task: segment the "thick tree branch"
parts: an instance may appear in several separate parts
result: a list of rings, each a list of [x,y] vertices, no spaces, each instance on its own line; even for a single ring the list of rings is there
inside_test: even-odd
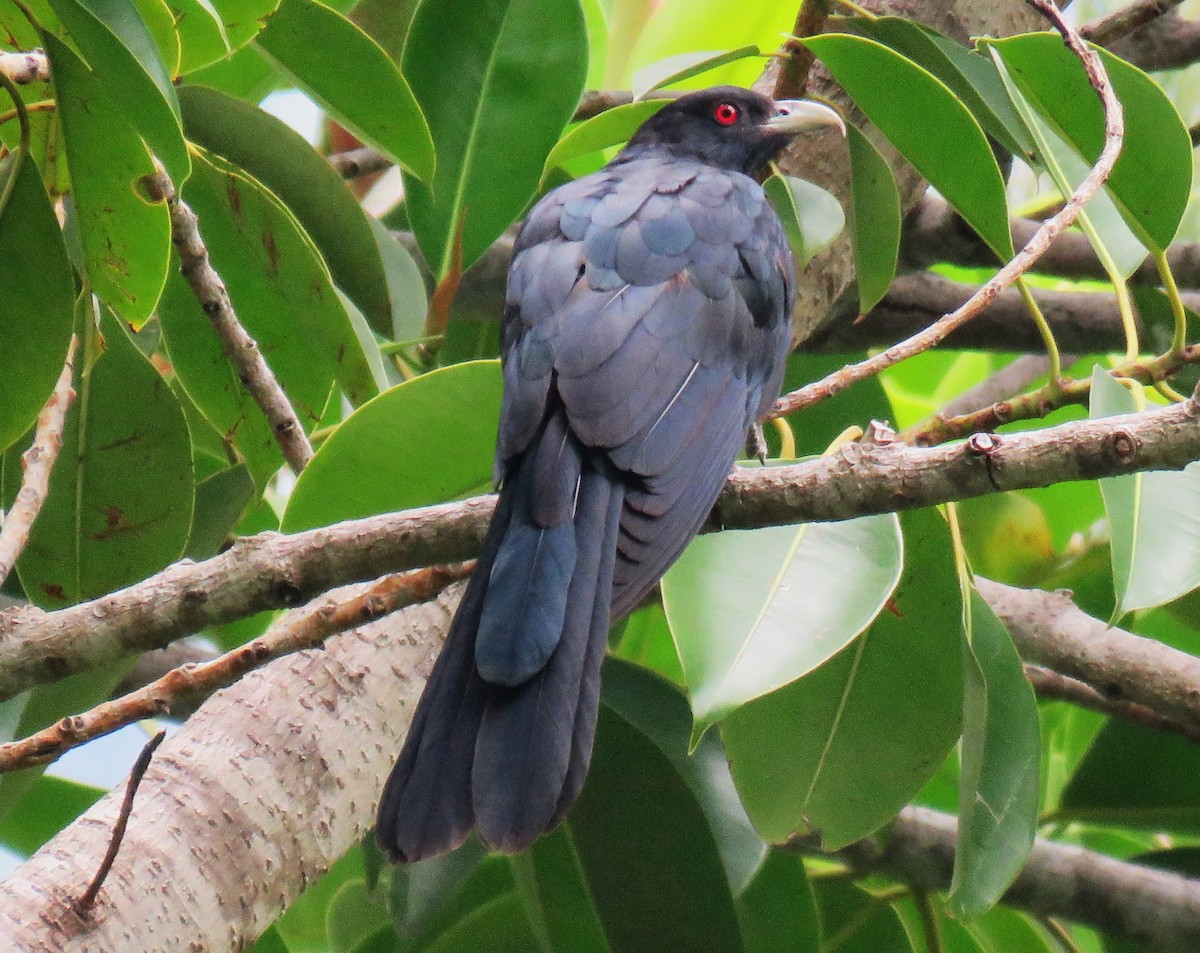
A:
[[[38,416],[32,445],[21,455],[22,484],[0,526],[0,586],[6,580],[28,540],[30,532],[48,492],[51,474],[61,448],[66,416],[75,395],[72,384],[78,338],[72,334],[62,372],[50,397]]]
[[[1097,21],[1080,28],[1080,34],[1087,40],[1101,46],[1107,46],[1131,34],[1179,6],[1184,0],[1136,0]]]
[[[200,233],[198,219],[190,207],[178,197],[173,184],[164,171],[147,180],[154,200],[167,201],[170,211],[172,241],[179,250],[183,275],[210,321],[226,356],[236,369],[240,381],[265,415],[287,462],[297,475],[313,456],[312,446],[287,396],[260,351],[257,344],[237,318],[223,281],[211,264],[207,248]]]
[[[1176,10],[1157,19],[1111,46],[1111,51],[1147,71],[1173,69],[1186,66],[1200,59],[1200,22],[1183,18]]]
[[[127,654],[160,646],[182,636],[265,609],[292,606],[332,588],[391,572],[474,557],[495,498],[480,498],[358,520],[293,535],[268,533],[239,540],[229,551],[200,563],[181,562],[138,584],[80,605],[48,613],[26,606],[0,611],[0,698]],[[898,443],[879,445],[848,444],[830,457],[772,468],[742,467],[731,477],[713,513],[709,528],[749,528],[809,521],[825,521],[924,506],[1002,491],[1146,470],[1180,469],[1200,456],[1200,408],[1191,400],[1165,408],[992,438],[995,446],[984,454],[967,444],[919,449]]]
[[[235,682],[246,673],[284,655],[315,647],[333,635],[411,605],[430,600],[451,583],[465,578],[474,566],[469,563],[450,567],[440,566],[385,576],[371,583],[325,594],[318,602],[294,611],[272,624],[262,636],[202,664],[184,664],[146,685],[75,716],[67,717],[25,738],[0,745],[0,773],[52,762],[67,751],[140,720],[173,713],[178,706],[195,702]]]

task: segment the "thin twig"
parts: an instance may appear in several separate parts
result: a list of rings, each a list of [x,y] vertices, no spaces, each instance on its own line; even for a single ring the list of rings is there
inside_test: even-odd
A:
[[[0,745],[0,773],[52,762],[70,749],[144,719],[169,714],[174,706],[206,697],[273,659],[319,645],[333,635],[374,620],[415,603],[430,601],[451,583],[466,577],[473,569],[473,562],[450,566],[438,566],[385,576],[352,594],[332,594],[277,621],[261,636],[208,662],[183,664],[148,684],[121,697],[100,704],[86,712],[66,718],[23,739]]]
[[[365,146],[330,155],[327,160],[337,173],[348,180],[387,170],[394,164],[389,159],[373,148]]]
[[[1179,6],[1184,0],[1136,0],[1126,6],[1080,28],[1079,33],[1085,39],[1101,46],[1107,46],[1138,30],[1149,23]]]
[[[32,445],[22,454],[21,463],[23,473],[22,484],[0,527],[0,586],[5,581],[27,543],[31,529],[48,493],[50,476],[62,445],[62,436],[68,410],[75,396],[72,384],[77,337],[72,334],[62,372],[51,395],[38,417]]]
[[[1004,289],[1029,270],[1059,234],[1074,222],[1082,207],[1103,187],[1120,153],[1124,133],[1122,108],[1113,91],[1099,56],[1089,48],[1049,0],[1025,0],[1054,23],[1069,48],[1082,62],[1090,83],[1102,100],[1105,117],[1105,144],[1100,156],[1087,176],[1058,213],[1043,223],[1024,248],[960,307],[917,334],[873,357],[842,369],[780,398],[771,412],[772,417],[787,415],[823,400],[859,381],[875,375],[899,362],[936,346],[958,327],[975,317]]]
[[[173,184],[165,172],[161,171],[145,180],[152,198],[167,202],[170,210],[172,239],[180,253],[183,274],[218,336],[224,353],[234,366],[241,382],[265,415],[288,464],[295,473],[300,473],[313,456],[312,446],[287,396],[260,351],[257,344],[237,318],[223,281],[212,265],[207,248],[200,233],[198,219],[190,207],[178,197]]]
[[[145,745],[131,770],[124,798],[107,851],[93,879],[84,894],[74,902],[74,907],[79,916],[86,917],[95,903],[101,888],[116,858],[129,821],[137,789],[149,766],[154,752],[166,736],[166,731],[160,731]]]
[[[792,33],[786,40],[780,53],[781,67],[777,77],[773,95],[776,100],[797,98],[804,94],[807,84],[808,74],[815,60],[814,53],[800,40],[822,33],[829,13],[830,0],[805,0],[800,6]]]
[[[1200,728],[1173,719],[1144,705],[1128,701],[1119,697],[1108,697],[1086,683],[1038,665],[1025,664],[1024,669],[1026,677],[1034,689],[1039,699],[1065,702],[1090,710],[1132,722],[1141,726],[1182,736],[1195,743],[1200,743]]]
[[[30,51],[16,52],[8,52],[0,51],[0,72],[17,85],[49,80],[49,68],[48,59],[43,51],[39,49]]]

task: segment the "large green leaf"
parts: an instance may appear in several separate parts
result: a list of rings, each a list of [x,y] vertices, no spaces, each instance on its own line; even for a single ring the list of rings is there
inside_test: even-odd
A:
[[[958,918],[975,918],[994,905],[1022,868],[1033,845],[1038,818],[1040,731],[1037,703],[1008,632],[978,592],[971,588],[964,616],[964,705],[959,802],[959,834],[950,902]]]
[[[1155,250],[1163,250],[1172,242],[1189,199],[1192,180],[1192,144],[1188,131],[1173,103],[1152,79],[1135,67],[1104,50],[1097,48],[1113,87],[1124,108],[1125,132],[1121,153],[1106,184],[1129,223],[1144,243]],[[995,48],[1022,89],[1089,164],[1096,161],[1104,142],[1103,108],[1080,63],[1055,34],[1039,33],[986,42]]]
[[[559,953],[610,953],[611,949],[591,898],[582,867],[567,824],[538,839],[527,851],[511,858],[515,879],[522,893],[528,918],[539,938],[541,948]]]
[[[186,74],[224,58],[229,55],[231,49],[224,25],[215,7],[207,0],[166,0],[166,4],[174,18],[181,45],[180,74]]]
[[[1110,525],[1113,576],[1117,615],[1168,603],[1200,586],[1200,465],[1194,464],[1181,471],[1128,474],[1099,481]],[[1093,372],[1091,416],[1095,418],[1139,411],[1138,397],[1098,365]]]
[[[847,126],[851,174],[851,201],[848,213],[848,221],[852,239],[859,299],[859,312],[864,314],[872,309],[885,295],[896,273],[899,249],[901,225],[900,200],[896,184],[889,165],[868,137],[854,126]]]
[[[59,463],[51,477],[50,490],[17,568],[26,594],[40,606],[57,607],[90,599],[149,576],[181,555],[190,529],[195,490],[190,440],[182,409],[154,367],[143,357],[114,318],[107,314],[102,324],[105,350],[87,365],[81,351],[82,374],[76,386],[79,396],[68,414]],[[19,474],[13,447],[5,466],[4,497],[10,501],[17,490]]]
[[[787,687],[741,707],[723,722],[722,731],[738,791],[755,826],[768,841],[780,842],[796,830],[819,829],[825,845],[834,849],[871,833],[908,802],[939,767],[958,734],[961,717],[961,600],[947,526],[935,510],[904,513],[905,567],[897,593],[869,630],[819,669]]]
[[[772,850],[752,881],[735,899],[741,923],[743,939],[747,953],[818,953],[820,946],[820,925],[815,900],[802,859],[795,855]]]
[[[477,953],[480,948],[480,937],[486,937],[488,953],[529,953],[537,948],[537,943],[526,917],[521,897],[514,892],[494,899],[474,909],[457,924],[424,949],[421,953]]]
[[[1113,719],[1100,731],[1064,792],[1055,817],[1139,829],[1200,833],[1200,748],[1185,738],[1140,726],[1128,721]]]
[[[406,179],[408,214],[424,255],[439,280],[451,271],[457,234],[461,231],[462,267],[469,267],[521,212],[536,192],[544,161],[571,116],[580,96],[587,65],[586,28],[578,0],[425,0],[415,16],[404,54],[404,68],[429,122],[438,158],[437,174],[426,184]]]
[[[430,181],[434,171],[434,149],[429,127],[407,81],[385,51],[353,22],[316,0],[283,0],[256,41],[344,125],[364,141],[370,143],[423,181]]]
[[[202,87],[186,86],[178,91],[188,137],[243,169],[277,195],[298,220],[320,251],[337,285],[355,302],[377,330],[390,335],[392,326],[387,279],[370,220],[338,174],[298,133],[260,108],[220,92]]]
[[[394,387],[357,410],[331,434],[302,473],[289,500],[282,524],[287,533],[344,520],[446,501],[489,490],[495,441],[499,418],[501,377],[497,362],[474,362],[443,368]]]
[[[95,803],[104,794],[102,790],[61,778],[42,776],[36,781],[31,790],[0,823],[0,842],[9,849],[26,856],[31,854]]]
[[[42,184],[36,164],[19,149],[0,160],[0,452],[29,428],[52,390],[62,368],[73,322],[74,280],[58,222]]]
[[[665,105],[668,101],[656,99],[621,105],[603,112],[577,125],[560,139],[546,158],[542,175],[543,182],[556,167],[572,160],[627,141],[642,123]]]
[[[156,172],[151,155],[127,119],[125,111],[72,50],[61,41],[48,34],[44,38],[57,90],[57,109],[64,131],[65,146],[71,171],[74,208],[88,276],[97,294],[124,319],[138,327],[153,313],[165,281],[171,246],[169,213],[165,203],[151,203],[142,192],[142,179]]]
[[[822,949],[834,953],[912,953],[913,946],[895,909],[889,904],[880,902],[865,891],[839,880],[831,880],[815,884],[815,892],[820,913],[824,940]]]
[[[581,795],[568,817],[571,834],[601,923],[614,953],[739,953],[743,950],[738,919],[726,874],[706,817],[690,790],[659,748],[613,709],[602,705],[591,767]],[[673,883],[687,888],[664,889]]]
[[[236,50],[253,40],[264,27],[270,16],[279,5],[279,0],[210,0],[220,18],[231,47]]]
[[[633,75],[631,86],[634,100],[639,100],[652,91],[668,86],[679,84],[721,67],[748,58],[761,56],[758,46],[751,44],[734,49],[714,51],[695,51],[676,54],[642,67]]]
[[[135,128],[161,160],[177,186],[181,185],[191,171],[170,70],[164,63],[152,36],[132,0],[50,0],[51,4],[97,78],[113,100],[119,102],[124,120]],[[79,169],[72,155],[72,170]]]
[[[869,39],[841,34],[828,34],[804,40],[878,128],[1003,259],[1013,257],[1003,179],[996,161],[981,127],[959,98],[940,80],[909,59]],[[904,89],[904,96],[895,96],[896,89]],[[952,141],[954,149],[944,148]]]
[[[764,182],[764,190],[780,218],[795,257],[797,268],[803,268],[814,257],[834,242],[844,229],[846,218],[840,203],[832,193],[814,183],[796,177],[775,173]]]
[[[710,534],[696,538],[663,580],[663,600],[682,664],[698,732],[740,706],[813,671],[865,630],[887,602],[900,578],[904,551],[897,517],[889,514],[842,522]]]

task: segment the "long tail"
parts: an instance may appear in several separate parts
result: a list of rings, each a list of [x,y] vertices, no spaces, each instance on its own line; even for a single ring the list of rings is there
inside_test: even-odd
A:
[[[511,852],[521,850],[560,820],[579,794],[589,763],[596,723],[601,666],[606,646],[616,543],[625,488],[604,459],[586,453],[567,430],[561,410],[551,416],[505,484],[477,564],[420,701],[399,760],[385,786],[376,824],[377,843],[396,861],[413,861],[454,849],[476,828],[489,848]]]

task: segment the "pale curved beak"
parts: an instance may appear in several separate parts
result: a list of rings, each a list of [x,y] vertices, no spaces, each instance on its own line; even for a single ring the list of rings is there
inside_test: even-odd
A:
[[[809,129],[822,126],[836,126],[844,137],[846,133],[845,123],[837,112],[824,104],[811,100],[799,100],[780,100],[775,103],[775,113],[762,125],[772,131],[793,134]]]

